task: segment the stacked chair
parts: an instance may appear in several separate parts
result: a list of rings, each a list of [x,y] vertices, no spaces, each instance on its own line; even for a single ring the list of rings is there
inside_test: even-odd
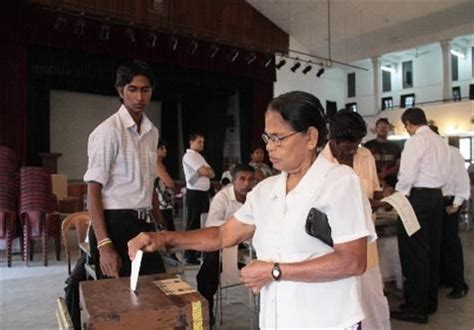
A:
[[[28,166],[20,169],[20,187],[19,210],[20,217],[23,228],[23,233],[24,247],[23,252],[26,263],[32,258],[31,247],[31,242],[39,240],[42,242],[42,246],[44,265],[47,266],[48,262],[48,248],[49,238],[53,238],[55,241],[56,259],[60,261],[60,254],[61,244],[60,240],[61,234],[61,221],[57,209],[57,198],[52,194],[51,175],[46,169],[40,167]]]
[[[4,247],[6,251],[8,267],[11,267],[12,261],[12,242],[14,238],[18,237],[17,232],[17,221],[16,204],[18,185],[17,186],[16,165],[16,155],[13,150],[4,146],[0,146],[0,246]]]

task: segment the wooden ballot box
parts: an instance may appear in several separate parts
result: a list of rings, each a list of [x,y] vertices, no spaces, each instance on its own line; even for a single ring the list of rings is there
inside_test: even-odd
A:
[[[181,289],[184,285],[191,288],[179,278],[171,275],[163,274],[159,275],[149,275],[139,277],[136,294],[130,290],[130,278],[109,279],[94,281],[85,281],[80,283],[80,297],[82,309],[82,319],[86,329],[176,329],[209,329],[208,301],[195,291],[191,292]],[[167,286],[163,288],[164,282]]]

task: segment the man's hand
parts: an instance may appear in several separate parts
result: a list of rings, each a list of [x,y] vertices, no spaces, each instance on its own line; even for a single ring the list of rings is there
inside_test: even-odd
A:
[[[448,215],[451,215],[457,212],[457,210],[458,212],[460,208],[459,206],[455,206],[451,205],[446,207],[446,211]]]
[[[109,277],[118,278],[119,276],[119,272],[122,263],[121,259],[117,253],[111,245],[107,245],[99,249],[100,254],[99,258],[100,264],[100,268],[103,274]]]
[[[244,283],[246,287],[250,288],[254,294],[258,294],[265,285],[274,280],[271,274],[273,267],[273,263],[257,260],[253,260],[246,266],[241,270],[240,275],[240,280]]]
[[[143,232],[138,235],[128,242],[128,251],[130,259],[133,260],[138,250],[142,250],[145,252],[153,252],[158,250],[164,246],[166,242],[165,237],[165,231],[159,232]]]

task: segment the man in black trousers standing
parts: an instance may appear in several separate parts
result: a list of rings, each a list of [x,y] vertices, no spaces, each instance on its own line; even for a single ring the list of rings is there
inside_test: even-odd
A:
[[[418,323],[427,323],[429,314],[433,313],[437,310],[438,300],[439,272],[439,261],[443,207],[443,198],[441,188],[446,184],[449,173],[449,152],[447,144],[429,128],[425,114],[421,108],[409,108],[403,114],[401,119],[411,137],[405,144],[401,157],[400,171],[395,190],[407,196],[414,210],[421,227],[419,231],[409,237],[399,221],[398,236],[399,249],[402,271],[405,278],[404,287],[404,293],[405,303],[401,305],[399,310],[391,313],[391,318]]]

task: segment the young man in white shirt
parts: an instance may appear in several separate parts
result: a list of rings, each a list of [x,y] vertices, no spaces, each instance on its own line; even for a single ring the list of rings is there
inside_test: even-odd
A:
[[[462,207],[465,201],[469,200],[471,190],[469,177],[465,165],[464,157],[460,153],[459,149],[452,145],[449,145],[450,157],[450,174],[448,182],[442,189],[444,205],[443,214],[440,265],[440,283],[449,286],[453,288],[447,297],[451,299],[458,299],[463,297],[468,293],[469,289],[464,277],[464,267],[462,246],[459,234],[459,220]],[[455,143],[451,139],[450,143]]]
[[[88,168],[83,180],[88,184],[88,203],[92,224],[89,237],[92,255],[95,263],[98,278],[131,276],[131,263],[128,257],[127,242],[141,231],[155,231],[154,218],[161,219],[156,195],[153,186],[156,175],[156,146],[158,142],[158,130],[144,113],[151,99],[155,81],[152,70],[146,63],[135,61],[122,65],[117,69],[115,86],[122,104],[118,111],[103,122],[90,134],[88,142]],[[159,252],[144,256],[140,274],[164,273],[165,269]]]
[[[204,149],[204,135],[200,133],[191,133],[189,137],[189,143],[190,147],[186,152],[182,160],[186,183],[186,187],[185,204],[187,209],[186,224],[186,230],[200,229],[200,218],[201,214],[207,212],[209,208],[209,191],[211,187],[210,183],[210,179],[214,178],[215,174],[212,168],[201,154]],[[198,252],[191,250],[185,250],[185,260],[189,264],[199,265]]]
[[[417,323],[427,323],[429,315],[437,311],[438,301],[439,271],[439,259],[441,239],[441,228],[443,208],[443,199],[441,188],[446,184],[449,173],[449,151],[446,143],[428,127],[426,117],[422,109],[416,108],[409,108],[403,114],[401,119],[411,137],[405,144],[402,154],[398,180],[395,190],[407,196],[414,210],[421,228],[418,232],[409,237],[400,221],[398,227],[398,237],[400,258],[403,274],[405,278],[404,287],[404,293],[405,303],[400,305],[400,309],[391,313],[392,318]]]
[[[232,183],[220,190],[214,197],[211,203],[205,227],[219,226],[223,225],[245,202],[247,193],[254,187],[254,170],[252,166],[245,164],[238,164],[231,169]],[[198,291],[209,301],[209,311],[211,323],[214,321],[213,310],[213,297],[217,290],[219,279],[219,251],[214,251],[210,252],[204,252],[203,257],[203,263],[197,275],[197,279]]]

